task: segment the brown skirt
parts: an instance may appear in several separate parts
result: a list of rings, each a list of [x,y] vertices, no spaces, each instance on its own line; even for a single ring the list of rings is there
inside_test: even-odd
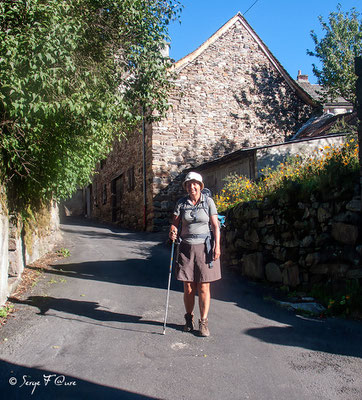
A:
[[[221,279],[221,275],[220,258],[212,262],[212,267],[206,263],[206,251],[204,243],[191,245],[184,242],[181,242],[178,249],[178,258],[177,256],[175,271],[177,280],[188,282],[212,282]]]

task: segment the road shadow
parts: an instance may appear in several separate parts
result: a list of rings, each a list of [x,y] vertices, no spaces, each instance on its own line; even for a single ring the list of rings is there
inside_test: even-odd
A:
[[[61,399],[74,400],[85,399],[89,400],[102,399],[143,400],[152,399],[156,398],[100,384],[95,383],[75,377],[52,371],[10,363],[4,360],[0,360],[0,385],[2,398],[10,400],[15,399],[24,399],[33,398],[38,400]]]
[[[147,320],[140,316],[114,312],[106,310],[97,302],[74,300],[66,298],[59,298],[48,296],[30,296],[26,299],[22,300],[12,297],[8,300],[13,304],[20,304],[35,307],[39,309],[38,315],[48,316],[50,315],[59,318],[70,320],[74,318],[51,314],[49,313],[52,311],[57,311],[71,315],[88,318],[91,322],[85,320],[75,319],[79,322],[95,324],[93,321],[98,321],[102,323],[101,326],[107,327],[115,329],[143,332],[144,333],[161,334],[161,329],[154,332],[147,332],[130,328],[124,328],[123,324],[132,324],[149,325],[157,327],[163,326],[163,321]],[[182,331],[183,325],[168,323],[166,328]],[[105,325],[106,322],[117,322],[121,324],[120,326],[110,325]]]
[[[102,261],[89,261],[81,263],[71,263],[67,264],[59,263],[51,265],[51,269],[46,269],[48,274],[61,278],[75,278],[85,280],[90,280],[127,285],[149,287],[161,289],[166,289],[167,287],[169,268],[169,259],[163,254],[164,246],[159,244],[161,252],[154,248],[149,255],[143,259],[137,259]],[[175,291],[183,291],[181,283],[173,279],[171,289]],[[28,266],[29,269],[43,271],[42,267],[32,266]]]

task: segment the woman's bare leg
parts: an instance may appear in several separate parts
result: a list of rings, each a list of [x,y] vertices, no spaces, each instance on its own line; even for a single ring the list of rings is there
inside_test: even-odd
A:
[[[211,283],[207,282],[206,283],[202,282],[197,284],[197,287],[199,299],[200,317],[202,320],[207,319],[208,314],[210,305],[210,297],[211,299],[210,291],[210,284]]]
[[[184,282],[184,301],[186,313],[192,314],[194,309],[197,284],[193,282]]]

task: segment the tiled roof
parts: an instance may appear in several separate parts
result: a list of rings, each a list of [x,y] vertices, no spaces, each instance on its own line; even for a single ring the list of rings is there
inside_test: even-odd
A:
[[[302,81],[298,80],[297,82],[299,86],[303,88],[313,99],[317,101],[321,101],[321,99],[323,91],[323,86],[316,84],[312,84],[308,81]],[[329,100],[324,104],[327,105],[351,105],[351,103],[350,103],[342,97],[338,96],[340,97],[338,97],[332,101],[333,100]]]

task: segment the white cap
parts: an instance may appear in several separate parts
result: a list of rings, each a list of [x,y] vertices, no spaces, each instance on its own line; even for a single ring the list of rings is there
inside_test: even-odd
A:
[[[203,179],[201,175],[195,172],[189,172],[186,176],[184,181],[183,183],[183,187],[186,188],[186,186],[185,186],[188,181],[196,181],[200,184],[201,188],[201,190],[204,188]]]

